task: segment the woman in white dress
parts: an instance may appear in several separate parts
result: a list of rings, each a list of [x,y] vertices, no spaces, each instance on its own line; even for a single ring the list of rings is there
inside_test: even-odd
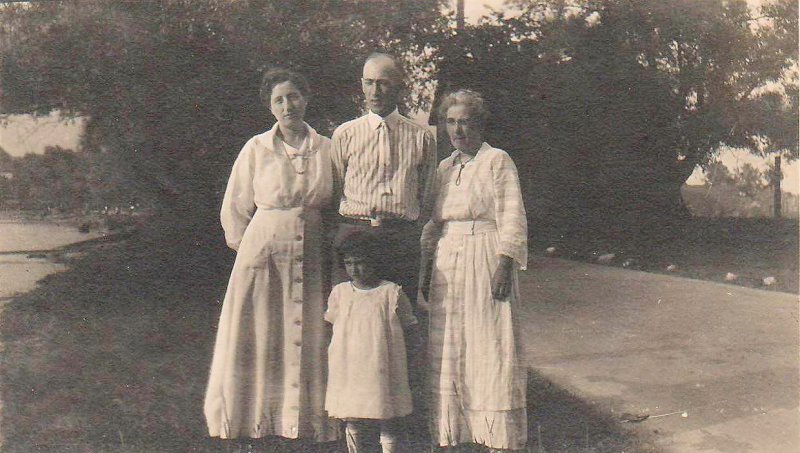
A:
[[[338,438],[337,424],[324,412],[328,336],[324,321],[320,208],[330,203],[332,179],[329,153],[330,139],[318,134],[303,121],[308,97],[308,84],[300,74],[280,69],[265,73],[260,95],[278,122],[271,129],[250,139],[244,146],[234,164],[221,209],[221,220],[227,243],[237,253],[221,312],[204,409],[210,436],[224,438],[262,438],[270,436],[324,442]]]
[[[467,443],[482,444],[494,450],[516,450],[524,448],[527,440],[526,389],[526,371],[523,365],[515,317],[519,296],[517,270],[527,268],[527,224],[516,167],[507,153],[482,141],[482,134],[488,113],[480,95],[467,89],[448,94],[439,109],[455,151],[438,166],[435,183],[436,197],[431,221],[425,226],[422,239],[422,288],[430,313],[430,336],[429,340],[431,401],[430,406],[432,441],[439,446],[451,446]]]

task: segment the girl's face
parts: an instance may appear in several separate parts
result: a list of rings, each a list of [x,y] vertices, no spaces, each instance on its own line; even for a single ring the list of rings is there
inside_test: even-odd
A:
[[[377,274],[373,265],[369,260],[363,257],[353,256],[345,256],[343,262],[347,273],[355,285],[360,286],[370,286],[376,283],[377,279]]]

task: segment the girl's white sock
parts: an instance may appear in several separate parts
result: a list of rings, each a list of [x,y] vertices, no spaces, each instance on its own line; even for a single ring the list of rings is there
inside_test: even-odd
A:
[[[380,442],[382,449],[382,453],[394,453],[400,450],[397,450],[398,440],[394,434],[385,432],[381,432],[380,437]]]

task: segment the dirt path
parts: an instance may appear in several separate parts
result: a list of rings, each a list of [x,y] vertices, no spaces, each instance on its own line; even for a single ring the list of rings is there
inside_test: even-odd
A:
[[[523,328],[528,364],[547,378],[607,412],[633,416],[650,415],[647,420],[629,425],[654,438],[667,452],[776,452],[800,451],[800,401],[798,365],[798,299],[796,295],[553,259],[538,258],[522,278],[522,291],[527,302],[523,311]]]

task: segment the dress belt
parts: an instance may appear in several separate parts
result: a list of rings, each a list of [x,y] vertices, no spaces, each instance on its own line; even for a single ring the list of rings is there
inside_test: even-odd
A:
[[[497,227],[495,221],[485,220],[470,220],[466,221],[448,221],[443,224],[442,229],[442,235],[454,234],[459,235],[473,235],[497,231]]]

